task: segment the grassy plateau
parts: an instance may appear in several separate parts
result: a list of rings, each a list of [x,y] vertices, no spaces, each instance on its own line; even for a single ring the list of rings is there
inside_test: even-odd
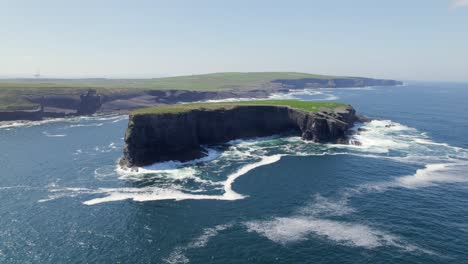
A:
[[[131,115],[161,114],[173,114],[187,112],[193,110],[205,110],[230,109],[240,106],[256,106],[260,105],[269,106],[285,106],[311,112],[317,112],[326,109],[333,109],[347,105],[343,103],[329,102],[316,102],[293,100],[257,100],[255,101],[224,102],[222,103],[191,103],[187,104],[165,105],[147,108],[139,109],[131,112]]]

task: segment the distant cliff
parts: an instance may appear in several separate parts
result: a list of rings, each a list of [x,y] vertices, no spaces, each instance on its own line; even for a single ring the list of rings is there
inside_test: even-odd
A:
[[[204,156],[201,145],[210,145],[223,143],[235,139],[261,137],[287,132],[299,135],[304,139],[319,142],[343,142],[346,137],[346,132],[354,123],[358,119],[352,106],[341,106],[337,108],[316,112],[312,112],[285,106],[251,105],[237,106],[227,109],[199,109],[181,112],[130,115],[129,123],[125,138],[124,156],[121,160],[120,164],[128,167],[148,165],[157,162],[172,160],[184,161]]]
[[[39,105],[33,109],[23,110],[0,111],[0,121],[26,120],[33,121],[41,120],[45,118],[60,118],[84,115],[90,115],[95,113],[102,107],[101,95],[97,94],[96,90],[90,89],[87,92],[80,95],[58,95],[36,96],[31,96],[27,97],[28,100]]]
[[[39,120],[46,117],[62,117],[78,115],[90,115],[97,112],[106,113],[122,113],[141,108],[164,104],[175,104],[183,102],[190,102],[225,99],[230,98],[266,98],[275,93],[285,93],[295,89],[314,88],[338,88],[376,86],[387,86],[402,85],[400,81],[353,77],[345,77],[288,72],[250,72],[246,73],[221,73],[148,79],[61,79],[21,80],[9,80],[5,83],[0,82],[0,106],[0,121],[21,119],[30,120]],[[36,110],[42,105],[44,111]]]

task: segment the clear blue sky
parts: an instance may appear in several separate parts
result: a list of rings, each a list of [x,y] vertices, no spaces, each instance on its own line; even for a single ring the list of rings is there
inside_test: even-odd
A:
[[[284,1],[264,0],[189,0],[184,1],[130,0],[0,0],[0,77],[30,77],[39,68],[43,76],[54,77],[148,77],[228,71],[292,71],[327,74],[363,76],[415,80],[439,80],[468,81],[468,0],[290,0]]]

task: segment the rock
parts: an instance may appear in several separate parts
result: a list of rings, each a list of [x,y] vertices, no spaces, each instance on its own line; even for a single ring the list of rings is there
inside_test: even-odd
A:
[[[82,115],[87,115],[94,114],[101,106],[101,96],[95,91],[97,90],[89,89],[86,94],[82,94],[80,97],[80,103],[77,112],[77,114]]]
[[[359,115],[357,115],[357,117],[359,121],[365,123],[370,122],[374,119],[365,116]]]
[[[283,106],[268,106],[238,106],[227,109],[206,110],[202,109],[192,110],[185,112],[135,115],[131,115],[125,137],[124,156],[120,162],[121,165],[130,167],[147,165],[157,162],[172,160],[186,161],[204,156],[202,145],[210,145],[221,144],[236,139],[241,139],[260,137],[289,132],[302,136],[303,139],[318,142],[346,142],[346,132],[357,120],[355,110],[350,106],[337,109],[333,111],[315,113]]]

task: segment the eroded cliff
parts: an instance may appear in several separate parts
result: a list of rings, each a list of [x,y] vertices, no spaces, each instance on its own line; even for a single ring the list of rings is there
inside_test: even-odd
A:
[[[204,156],[202,145],[213,145],[227,142],[234,139],[260,137],[289,132],[299,135],[304,139],[319,142],[343,142],[346,138],[346,132],[354,123],[358,119],[352,106],[342,106],[332,109],[326,109],[316,112],[307,111],[286,106],[250,105],[237,106],[227,109],[198,109],[181,112],[130,115],[129,124],[125,137],[124,157],[120,160],[121,165],[130,167],[147,165],[157,162],[172,160],[184,161]]]

